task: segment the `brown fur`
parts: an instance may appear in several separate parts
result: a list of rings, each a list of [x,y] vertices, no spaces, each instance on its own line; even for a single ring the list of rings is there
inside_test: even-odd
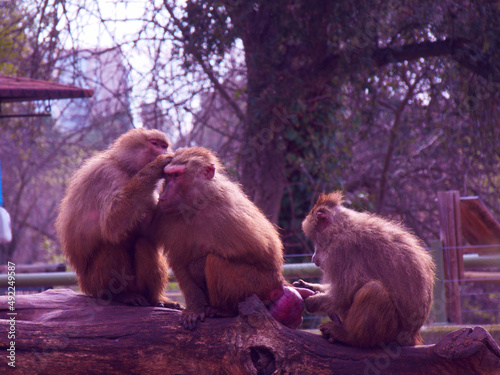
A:
[[[185,298],[186,308],[181,317],[181,323],[187,328],[191,329],[195,327],[198,320],[203,320],[206,313],[233,314],[237,313],[237,304],[254,293],[265,302],[269,302],[271,292],[283,287],[284,280],[282,274],[283,257],[281,241],[276,229],[247,197],[236,183],[230,181],[216,156],[207,149],[196,147],[177,150],[172,161],[165,169],[167,175],[165,189],[160,197],[159,206],[163,213],[158,219],[158,230],[156,236],[165,247],[168,260]]]
[[[397,343],[401,345],[413,345],[422,343],[419,330],[428,316],[432,302],[432,292],[434,277],[434,265],[430,256],[421,246],[418,239],[398,224],[369,213],[361,213],[342,207],[342,196],[340,192],[320,195],[317,203],[305,219],[302,225],[305,234],[316,245],[313,260],[324,272],[324,284],[320,285],[299,281],[295,285],[308,287],[318,293],[306,299],[306,309],[311,312],[322,311],[327,313],[333,321],[320,325],[323,335],[333,342],[338,341],[360,347],[374,347],[382,344]]]
[[[148,225],[152,219],[158,196],[158,183],[163,175],[163,169],[170,160],[172,154],[165,155],[169,150],[169,141],[163,132],[156,130],[133,129],[122,135],[106,150],[99,153],[87,160],[79,170],[74,174],[61,203],[56,228],[64,251],[79,278],[79,284],[83,292],[94,297],[137,305],[169,303],[163,294],[167,281],[167,260],[153,242],[142,235],[143,227]],[[172,307],[178,306],[173,302]]]

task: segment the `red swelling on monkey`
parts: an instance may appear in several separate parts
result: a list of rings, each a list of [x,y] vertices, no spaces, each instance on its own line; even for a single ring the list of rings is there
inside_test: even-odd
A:
[[[296,288],[285,285],[282,290],[277,290],[275,294],[278,296],[271,295],[271,302],[268,306],[268,310],[275,320],[290,328],[295,329],[301,325],[303,320],[302,313],[304,310],[304,301],[302,295],[304,292],[308,297],[314,293],[306,288]],[[300,293],[297,289],[304,289]]]
[[[273,315],[283,323],[296,329],[302,317],[302,298],[286,285],[282,274],[283,260],[283,247],[276,228],[248,198],[237,184],[229,180],[221,163],[210,150],[199,147],[177,149],[170,164],[164,168],[165,176],[165,187],[159,198],[158,211],[155,221],[155,238],[164,249],[185,300],[186,308],[181,314],[180,322],[186,329],[195,329],[197,322],[209,317],[237,315],[238,303],[255,293],[271,310]]]

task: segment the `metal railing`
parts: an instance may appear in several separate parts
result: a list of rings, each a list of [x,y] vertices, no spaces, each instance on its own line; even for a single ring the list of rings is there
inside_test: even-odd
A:
[[[68,286],[77,284],[77,280],[75,272],[49,272],[27,273],[16,273],[15,278],[15,283],[16,287],[32,287],[55,286]],[[292,263],[284,265],[284,276],[287,278],[309,278],[322,276],[322,271],[313,263]],[[488,255],[482,256],[464,255],[464,265],[472,267],[490,267],[495,266],[500,267],[500,255]],[[9,286],[8,281],[8,275],[4,274],[0,274],[0,288],[4,288]]]

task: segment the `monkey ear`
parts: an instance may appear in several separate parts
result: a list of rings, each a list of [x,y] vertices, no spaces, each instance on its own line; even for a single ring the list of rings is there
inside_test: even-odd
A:
[[[213,179],[213,178],[215,174],[215,168],[214,164],[211,164],[207,166],[205,170],[205,176],[208,180]]]
[[[330,220],[326,213],[320,211],[316,213],[317,222],[316,227],[316,228],[318,232],[322,232],[330,224]]]

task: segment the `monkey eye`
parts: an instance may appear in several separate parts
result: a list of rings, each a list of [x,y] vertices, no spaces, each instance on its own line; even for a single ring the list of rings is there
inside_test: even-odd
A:
[[[322,210],[319,210],[316,214],[317,221],[316,224],[316,229],[319,231],[317,232],[322,232],[330,224],[330,220],[326,212]]]
[[[181,176],[182,173],[178,172],[174,172],[170,173],[166,173],[165,175],[165,179],[168,181],[170,181],[177,178]]]
[[[153,146],[163,148],[161,149],[166,149],[168,148],[168,144],[164,142],[157,139],[150,139],[149,141]]]

